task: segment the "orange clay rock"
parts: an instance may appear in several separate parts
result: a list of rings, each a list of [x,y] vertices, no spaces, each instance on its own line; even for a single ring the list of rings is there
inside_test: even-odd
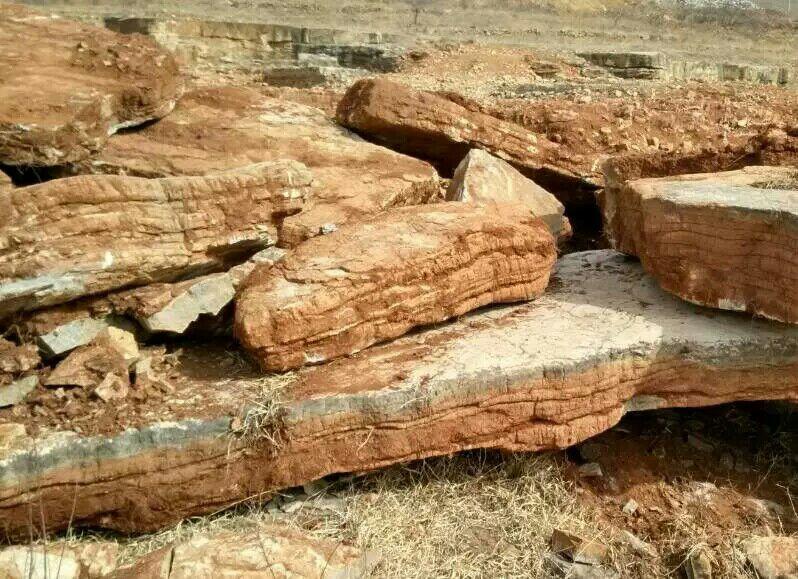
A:
[[[219,510],[244,500],[308,482],[332,473],[356,472],[468,449],[493,447],[515,452],[559,448],[576,444],[614,426],[626,412],[669,407],[688,407],[756,400],[798,401],[798,327],[699,308],[662,291],[637,262],[611,250],[568,254],[557,261],[549,289],[535,301],[472,312],[442,326],[409,334],[350,356],[284,376],[266,377],[229,352],[214,353],[207,344],[185,344],[168,374],[171,388],[154,402],[138,403],[130,397],[118,403],[79,407],[81,412],[44,417],[32,412],[26,419],[27,434],[0,451],[0,533],[29,543],[32,508],[38,514],[33,523],[50,531],[91,526],[138,532],[171,525],[183,518]],[[13,410],[0,408],[0,422],[16,422]]]
[[[465,107],[440,95],[418,91],[397,83],[382,79],[364,79],[353,84],[338,105],[337,118],[340,123],[378,142],[404,153],[430,160],[446,174],[451,174],[471,148],[483,149],[507,161],[528,177],[550,190],[550,184],[556,184],[560,189],[564,186],[595,186],[593,182],[581,176],[571,168],[554,164],[559,146],[549,140],[518,125]]]
[[[302,213],[286,218],[280,231],[280,246],[291,247],[310,237],[331,231],[346,221],[380,211],[391,206],[424,203],[440,196],[437,174],[429,164],[365,141],[327,118],[321,110],[301,104],[268,97],[254,89],[239,87],[222,87],[192,91],[185,95],[171,114],[161,121],[137,131],[114,136],[98,156],[73,168],[79,172],[123,174],[150,177],[178,175],[200,175],[234,168],[258,162],[291,159],[301,162],[312,171],[314,179],[309,199]]]
[[[0,217],[0,317],[22,310],[30,310],[120,288],[181,279],[223,269],[247,259],[252,253],[276,243],[277,225],[284,216],[300,211],[312,178],[306,167],[296,161],[265,162],[224,173],[199,177],[177,177],[158,179],[112,176],[81,176],[50,181],[34,186],[18,188],[0,194],[0,205],[11,209]]]
[[[268,370],[283,370],[351,354],[371,345],[400,336],[415,327],[440,322],[491,303],[521,301],[539,296],[546,288],[556,252],[552,236],[543,223],[522,206],[504,206],[493,210],[461,203],[440,204],[393,209],[364,222],[348,225],[329,235],[307,241],[274,267],[254,271],[236,302],[235,327],[236,337]]]
[[[788,323],[798,323],[798,169],[783,167],[749,167],[736,171],[635,180],[607,187],[602,200],[606,229],[611,242],[619,250],[639,257],[645,269],[668,291],[690,302],[722,309],[747,312]]]
[[[59,165],[86,159],[101,148],[110,135],[120,129],[162,117],[172,110],[183,89],[183,83],[173,56],[150,39],[139,35],[122,35],[103,29],[44,14],[19,5],[3,4],[0,8],[0,163],[10,165],[43,166]]]

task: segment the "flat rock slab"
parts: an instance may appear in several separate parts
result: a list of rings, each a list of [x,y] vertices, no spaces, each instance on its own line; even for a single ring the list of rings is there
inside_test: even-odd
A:
[[[244,347],[256,357],[265,369],[282,371],[355,353],[373,344],[401,336],[413,328],[438,323],[488,304],[522,301],[537,297],[545,291],[556,256],[554,240],[542,220],[534,217],[524,205],[504,206],[504,213],[484,207],[454,202],[392,209],[363,222],[348,225],[331,234],[313,239],[296,248],[278,265],[253,272],[236,302],[235,334]]]
[[[571,229],[570,224],[564,214],[564,207],[556,197],[523,175],[508,163],[480,149],[472,149],[458,165],[446,193],[446,201],[456,201],[489,206],[498,203],[511,203],[523,205],[535,216],[543,220],[555,238],[564,238],[570,236]]]
[[[194,356],[205,363],[201,370],[184,355],[170,395],[158,404],[139,408],[131,400],[106,411],[117,412],[113,429],[90,416],[47,418],[32,414],[26,421],[30,438],[17,438],[0,459],[0,526],[4,534],[28,539],[31,503],[41,507],[48,531],[89,524],[129,531],[153,530],[191,515],[213,511],[246,498],[315,480],[330,473],[358,471],[471,448],[496,447],[512,451],[564,448],[612,427],[629,410],[719,404],[737,400],[798,400],[798,328],[693,306],[661,290],[636,262],[612,250],[570,254],[560,259],[549,291],[533,302],[482,311],[440,328],[410,335],[341,360],[281,377],[265,378],[244,367],[220,363],[205,346]],[[0,410],[0,421],[17,422],[9,410]],[[252,409],[242,416],[240,408],[248,403]],[[67,423],[84,434],[69,433]]]
[[[277,242],[277,224],[286,216],[300,211],[313,179],[307,168],[294,160],[258,163],[228,172],[200,177],[177,177],[158,179],[97,175],[59,179],[0,194],[0,203],[11,210],[0,219],[0,318],[24,310],[31,310],[121,288],[175,280],[221,270],[247,259],[250,255]]]
[[[391,206],[422,202],[439,195],[438,176],[430,164],[367,142],[331,121],[320,109],[268,97],[253,89],[237,87],[224,87],[192,91],[185,95],[169,117],[138,131],[114,136],[103,151],[89,162],[78,165],[75,170],[84,173],[106,173],[156,177],[179,175],[200,175],[234,168],[258,162],[288,159],[299,161],[311,169],[314,179],[308,204],[302,213],[285,219],[281,233],[281,246],[292,246],[310,237],[333,230],[346,221],[376,212]]]
[[[171,111],[183,90],[183,82],[173,56],[150,39],[140,36],[129,36],[44,14],[19,5],[0,4],[0,163],[9,165],[50,166],[80,161],[101,149],[109,136],[118,130],[162,117]]]
[[[738,171],[635,180],[604,192],[603,209],[615,245],[619,250],[639,256],[644,267],[668,291],[692,303],[734,311],[743,311],[788,323],[798,323],[798,168],[749,167]]]
[[[557,144],[516,124],[468,108],[441,95],[418,91],[397,83],[382,79],[364,79],[353,84],[339,103],[336,116],[339,122],[377,142],[404,153],[431,160],[446,174],[451,174],[471,148],[483,149],[507,161],[523,173],[545,187],[552,182],[559,187],[586,185],[586,180],[569,168],[554,164],[559,148]]]

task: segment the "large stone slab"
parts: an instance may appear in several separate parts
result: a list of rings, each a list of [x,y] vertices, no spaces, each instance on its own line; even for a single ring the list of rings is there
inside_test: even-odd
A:
[[[0,196],[0,203],[11,209],[0,220],[0,318],[21,310],[30,310],[116,289],[195,276],[238,264],[260,249],[276,244],[278,224],[285,216],[300,211],[313,177],[304,165],[295,161],[274,161],[202,177],[178,177],[155,179],[115,176],[82,176],[54,180],[33,186],[14,189]]]
[[[771,167],[750,167],[737,171],[634,180],[604,192],[603,209],[611,240],[619,250],[639,256],[645,269],[657,279],[664,289],[690,302],[722,309],[748,312],[784,322],[798,324],[798,169]]]
[[[285,219],[281,232],[281,246],[292,246],[310,237],[332,230],[346,221],[376,212],[391,206],[420,202],[438,195],[437,173],[429,164],[369,143],[337,125],[316,108],[268,97],[253,89],[236,87],[224,87],[192,91],[185,95],[169,117],[134,133],[116,135],[95,159],[78,167],[78,171],[161,177],[173,175],[200,175],[258,162],[291,159],[301,162],[312,170],[314,178],[309,202],[302,213]]]
[[[330,473],[356,471],[472,448],[491,447],[520,451],[568,447],[615,425],[627,411],[669,407],[711,405],[737,400],[798,400],[798,328],[700,308],[665,293],[638,263],[611,250],[570,254],[560,259],[549,291],[533,302],[479,312],[437,329],[409,335],[350,357],[271,380],[238,366],[220,364],[206,346],[176,368],[184,375],[171,374],[172,392],[160,404],[141,409],[131,405],[120,407],[113,431],[91,416],[76,415],[69,424],[80,427],[84,434],[71,434],[48,418],[31,415],[27,425],[32,437],[18,439],[0,459],[0,528],[4,534],[28,539],[31,504],[40,508],[48,530],[93,525],[132,531],[150,530],[272,490],[297,485]],[[197,371],[196,358],[207,361],[204,371]],[[12,416],[8,410],[0,410],[0,422]],[[250,410],[241,415],[241,405],[250,403]]]
[[[444,172],[451,174],[471,148],[479,148],[505,160],[548,190],[564,189],[595,185],[559,162],[558,145],[548,140],[545,135],[536,134],[518,125],[466,107],[441,95],[418,91],[397,83],[383,79],[364,79],[352,85],[340,102],[337,111],[337,118],[340,123],[377,142],[404,153],[431,160]]]
[[[571,230],[570,223],[564,215],[564,207],[556,197],[529,179],[525,177],[508,163],[480,149],[471,149],[457,167],[446,193],[446,201],[458,201],[489,206],[499,203],[513,203],[525,206],[535,216],[543,220],[555,238],[569,237]]]
[[[491,303],[522,301],[536,297],[545,290],[556,255],[554,240],[542,220],[535,218],[525,206],[504,206],[505,211],[454,202],[389,210],[367,221],[348,225],[329,235],[312,239],[295,249],[280,264],[253,272],[236,303],[235,337],[269,370],[285,370],[358,352],[371,345],[403,335],[414,327],[438,323]]]
[[[85,159],[102,148],[108,137],[120,129],[162,117],[172,110],[184,87],[174,57],[151,40],[140,36],[128,36],[40,13],[19,5],[3,4],[0,8],[0,163],[11,165],[38,166],[60,165]]]

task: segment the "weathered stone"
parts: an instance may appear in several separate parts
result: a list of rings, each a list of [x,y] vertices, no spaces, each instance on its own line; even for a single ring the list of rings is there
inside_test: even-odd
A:
[[[115,374],[109,373],[102,380],[98,386],[94,389],[93,394],[105,402],[109,402],[113,400],[122,400],[127,397],[129,390],[129,381],[122,378]]]
[[[656,69],[664,69],[667,65],[667,59],[664,54],[657,52],[587,52],[577,54],[588,61],[599,66],[617,69],[637,69],[641,68]]]
[[[271,524],[244,531],[226,531],[196,535],[187,541],[162,549],[135,562],[130,567],[118,569],[110,579],[145,577],[156,579],[213,579],[219,577],[273,577],[277,579],[287,579],[300,577],[321,578],[356,579],[369,576],[379,559],[378,555],[330,540],[315,538],[297,529],[286,526]],[[146,575],[139,574],[143,567]]]
[[[285,218],[280,235],[281,247],[293,246],[307,238],[332,230],[346,221],[376,212],[393,205],[412,204],[421,192],[437,192],[437,173],[428,163],[402,155],[367,142],[332,122],[321,110],[295,103],[267,97],[254,89],[231,87],[195,90],[183,97],[173,113],[161,121],[136,132],[115,136],[98,156],[77,169],[82,172],[115,173],[150,177],[177,175],[199,175],[229,169],[256,162],[292,159],[301,162],[311,169],[314,178],[309,201],[301,213]]]
[[[119,548],[118,544],[111,542],[93,542],[81,543],[53,543],[6,547],[0,551],[0,576],[4,579],[96,579],[106,576],[116,569],[116,564]]]
[[[146,418],[118,414],[116,432],[100,429],[93,418],[79,421],[83,434],[68,434],[47,418],[48,434],[38,435],[28,446],[0,456],[0,535],[28,537],[31,503],[40,509],[51,532],[69,526],[105,526],[128,532],[151,530],[252,497],[315,480],[332,473],[359,472],[399,462],[486,446],[520,452],[575,445],[617,424],[625,412],[670,407],[697,407],[739,400],[784,400],[798,403],[798,328],[721,312],[698,316],[704,311],[662,291],[638,263],[612,251],[573,253],[561,258],[548,291],[533,302],[472,313],[444,326],[412,334],[322,366],[312,366],[280,379],[276,397],[255,368],[230,365],[221,369],[204,344],[194,355],[209,365],[200,373],[196,363],[174,365],[169,374],[173,389],[156,405],[149,405]],[[242,428],[241,405],[253,401],[251,428]],[[63,500],[80,487],[75,502]],[[184,345],[184,356],[190,356],[191,345]]]
[[[11,179],[7,174],[0,170],[0,193],[7,190],[14,188],[14,185]]]
[[[59,356],[79,347],[89,343],[102,331],[110,326],[109,318],[97,318],[83,317],[57,326],[52,330],[38,337],[37,342],[46,355],[50,357]]]
[[[753,537],[742,542],[742,549],[749,562],[761,579],[795,579],[798,575],[798,538],[786,536],[769,536],[765,537]]]
[[[85,389],[91,389],[100,385],[109,374],[114,375],[129,385],[128,364],[123,355],[109,344],[98,341],[89,345],[78,348],[69,354],[63,361],[59,363],[43,383],[49,387],[65,386],[70,387],[81,387]]]
[[[239,286],[257,266],[269,267],[283,258],[286,252],[278,248],[269,248],[258,253],[243,264],[235,266],[226,272],[209,275],[171,284],[156,284],[117,293],[108,297],[117,313],[131,315],[149,332],[183,333],[202,315],[216,316],[232,301]]]
[[[0,383],[0,407],[12,406],[23,401],[27,395],[35,389],[39,382],[38,376],[32,375],[14,380],[9,384],[4,384]]]
[[[635,180],[604,192],[603,211],[610,239],[618,250],[640,257],[645,269],[659,281],[663,288],[690,302],[728,310],[744,311],[788,323],[798,323],[798,176],[795,168],[749,167],[740,171]]]
[[[609,551],[607,546],[595,540],[587,539],[576,534],[558,529],[554,529],[551,538],[551,548],[554,553],[571,561],[588,565],[600,565],[607,557]]]
[[[151,40],[138,36],[127,36],[34,11],[22,6],[5,4],[0,7],[0,162],[8,165],[51,166],[82,160],[99,150],[110,135],[120,129],[162,117],[172,110],[183,88],[175,59]]]
[[[0,377],[3,373],[10,374],[19,374],[30,370],[38,366],[41,360],[36,345],[28,344],[17,345],[0,337]]]
[[[683,566],[687,579],[712,579],[712,558],[710,549],[705,545],[696,545],[685,557]]]
[[[376,141],[408,154],[431,160],[444,172],[451,174],[471,148],[483,149],[505,160],[541,185],[549,189],[549,183],[555,183],[560,187],[567,185],[594,185],[560,162],[557,144],[516,124],[470,109],[440,95],[417,91],[403,85],[382,79],[367,79],[356,82],[347,92],[338,105],[337,118],[340,123]]]
[[[242,344],[269,370],[283,370],[355,353],[373,344],[400,336],[413,328],[440,322],[488,304],[526,300],[539,296],[547,286],[556,251],[552,237],[541,220],[535,218],[522,206],[513,206],[503,213],[458,202],[389,210],[365,222],[344,226],[332,234],[307,241],[274,267],[254,272],[236,302],[235,334]]]
[[[182,278],[225,268],[276,242],[276,224],[284,217],[300,210],[312,179],[304,165],[293,161],[259,163],[233,171],[202,177],[176,177],[150,180],[132,177],[108,176],[82,176],[55,180],[34,186],[14,189],[0,201],[11,208],[0,224],[0,317],[22,310],[34,309],[120,288]]]
[[[446,194],[446,200],[466,202],[482,205],[490,205],[496,203],[511,203],[523,205],[529,209],[533,215],[543,220],[555,238],[568,237],[571,231],[569,222],[564,215],[564,207],[556,197],[523,175],[508,163],[480,149],[471,149],[457,167]]]

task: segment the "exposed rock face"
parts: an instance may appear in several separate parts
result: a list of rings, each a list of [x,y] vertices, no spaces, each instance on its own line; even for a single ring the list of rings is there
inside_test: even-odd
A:
[[[754,537],[742,542],[742,550],[760,578],[764,579],[790,579],[798,576],[798,539],[794,537],[782,536],[771,536],[767,537]]]
[[[11,546],[0,550],[0,575],[5,579],[95,579],[106,576],[116,568],[116,561],[119,549],[118,544],[110,542],[89,542],[79,545],[73,545],[61,543],[51,543],[44,545]]]
[[[306,578],[327,578],[356,579],[369,576],[379,557],[375,554],[329,540],[315,538],[294,528],[277,524],[260,526],[256,529],[236,532],[224,531],[209,535],[198,535],[185,542],[162,549],[142,558],[129,567],[119,569],[112,575],[112,579],[143,577],[154,579],[211,579],[219,577],[273,577],[277,579]],[[146,574],[141,574],[143,566]]]
[[[582,178],[567,168],[553,165],[551,161],[556,155],[557,146],[544,136],[533,133],[514,123],[500,120],[490,115],[469,109],[440,95],[416,91],[406,86],[382,79],[366,79],[357,82],[349,89],[339,104],[336,117],[340,123],[378,142],[405,153],[431,160],[444,172],[451,174],[471,148],[483,149],[507,161],[523,173],[545,187],[550,183],[579,185],[584,184]]]
[[[12,165],[51,166],[82,160],[101,148],[109,136],[119,129],[162,117],[172,110],[184,87],[174,57],[152,41],[140,36],[128,36],[43,14],[18,5],[3,4],[0,8],[0,163]]]
[[[0,317],[22,310],[35,309],[115,289],[187,277],[225,268],[276,242],[278,222],[285,216],[299,211],[308,192],[312,177],[306,167],[295,161],[276,161],[252,165],[233,171],[200,177],[176,177],[150,180],[132,177],[108,176],[84,176],[54,180],[38,185],[11,190],[0,202],[11,209],[0,221]]]
[[[0,194],[6,190],[13,189],[14,185],[10,177],[4,172],[0,171]]]
[[[311,169],[314,178],[310,200],[301,214],[288,217],[282,225],[281,246],[292,246],[307,238],[329,231],[350,219],[376,212],[393,205],[411,204],[438,193],[437,174],[429,164],[369,143],[337,125],[316,108],[267,97],[253,89],[227,87],[189,92],[166,119],[136,132],[115,136],[97,158],[77,168],[82,172],[115,173],[150,177],[177,175],[199,175],[258,162],[291,159],[301,162]]]
[[[476,313],[439,328],[410,335],[326,365],[307,368],[285,379],[281,397],[265,397],[262,377],[223,371],[219,383],[194,373],[172,377],[173,389],[165,400],[137,421],[129,411],[119,417],[118,431],[100,430],[96,420],[81,422],[84,434],[39,435],[0,456],[0,530],[10,536],[28,536],[30,502],[40,505],[48,530],[91,524],[131,531],[154,529],[190,515],[212,511],[258,493],[301,484],[335,472],[350,472],[477,447],[496,447],[512,451],[561,448],[578,443],[616,424],[626,411],[718,404],[736,400],[798,400],[798,328],[721,312],[701,316],[701,310],[662,291],[637,263],[613,251],[574,253],[560,259],[551,288],[534,302]],[[258,401],[258,409],[272,408],[277,419],[243,432],[239,413],[242,400]],[[77,485],[81,490],[74,503],[63,499]],[[275,447],[266,440],[279,431],[281,443]],[[0,420],[11,415],[0,409]],[[253,443],[261,432],[263,444]]]
[[[798,323],[798,181],[798,170],[790,168],[750,167],[739,171],[637,180],[604,192],[603,210],[609,236],[617,249],[640,257],[645,269],[659,281],[663,288],[693,303],[731,310],[748,312],[788,323]]]
[[[17,345],[0,337],[0,407],[11,406],[20,402],[37,386],[39,381],[37,375],[21,376],[21,375],[34,369],[40,362],[38,350],[35,345],[29,344]]]
[[[258,253],[246,262],[232,268],[226,272],[213,274],[171,284],[156,284],[112,294],[107,298],[117,313],[131,315],[149,332],[166,332],[179,334],[184,332],[203,315],[216,316],[232,301],[239,286],[257,266],[270,267],[285,257],[285,251],[278,248],[269,248]]]
[[[504,215],[489,209],[456,202],[426,206],[399,208],[385,212],[368,221],[345,226],[329,235],[313,239],[295,249],[281,264],[252,274],[236,303],[236,336],[267,370],[284,370],[351,354],[379,342],[402,335],[414,327],[441,322],[487,304],[527,300],[538,296],[545,290],[556,255],[554,241],[542,221],[530,215],[524,206],[515,206]]]
[[[79,387],[90,390],[99,386],[110,375],[116,376],[125,385],[129,385],[128,363],[119,351],[106,342],[101,343],[94,343],[77,349],[72,352],[61,362],[57,366],[45,381],[45,385],[51,387]]]
[[[533,215],[543,220],[555,238],[570,236],[570,225],[564,214],[564,207],[556,197],[523,175],[509,164],[480,149],[472,149],[457,167],[446,194],[446,201],[458,201],[484,205],[491,205],[497,203],[512,203],[526,206]]]

